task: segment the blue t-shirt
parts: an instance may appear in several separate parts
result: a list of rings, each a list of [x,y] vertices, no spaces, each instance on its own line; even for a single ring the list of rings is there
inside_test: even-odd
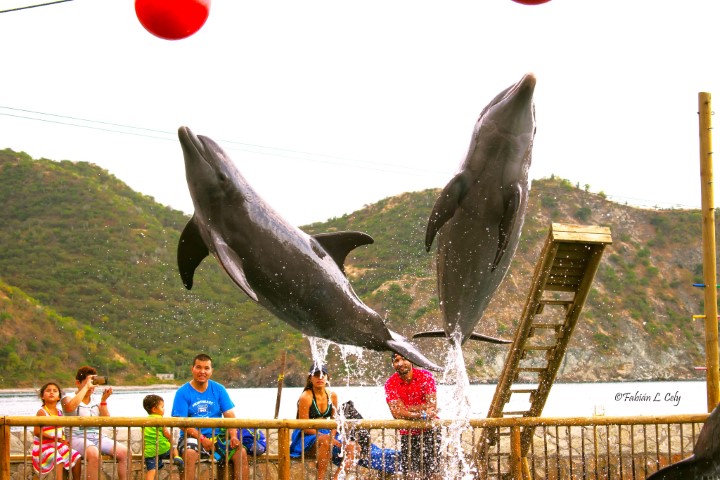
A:
[[[197,391],[189,382],[183,385],[177,390],[174,398],[171,416],[178,417],[222,418],[224,412],[231,410],[235,406],[224,386],[212,380],[208,380],[208,388],[203,392]],[[210,437],[214,436],[214,428],[202,428],[200,430],[202,435]],[[184,432],[181,428],[180,435],[180,439],[184,437]]]

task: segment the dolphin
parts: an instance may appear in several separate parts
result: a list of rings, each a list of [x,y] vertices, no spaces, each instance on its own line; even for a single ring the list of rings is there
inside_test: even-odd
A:
[[[387,328],[382,317],[362,302],[353,290],[344,273],[343,265],[348,252],[359,246],[373,243],[373,238],[362,232],[336,232],[311,236],[291,225],[277,213],[255,192],[220,146],[208,137],[194,135],[188,127],[180,127],[178,133],[184,156],[187,182],[195,210],[191,219],[182,232],[178,247],[177,258],[180,275],[185,287],[191,290],[195,270],[205,257],[212,253],[230,278],[248,296],[278,317],[306,335],[323,338],[341,344],[350,344],[374,350],[396,352],[421,367],[438,371],[440,367],[428,359],[405,338]]]
[[[444,319],[444,331],[416,333],[415,338],[444,336],[450,338],[459,334],[461,345],[470,338],[495,343],[510,343],[509,341],[474,333],[474,329],[493,295],[506,273],[518,244],[528,200],[528,174],[535,131],[535,120],[533,96],[536,79],[532,73],[527,73],[518,82],[498,94],[482,111],[475,125],[468,152],[458,172],[442,191],[434,206],[427,225],[425,244],[428,253],[437,234],[438,239],[437,258],[437,288]]]
[[[675,480],[698,479],[720,479],[720,405],[717,405],[706,420],[699,434],[691,456],[664,468],[647,477],[647,480]]]

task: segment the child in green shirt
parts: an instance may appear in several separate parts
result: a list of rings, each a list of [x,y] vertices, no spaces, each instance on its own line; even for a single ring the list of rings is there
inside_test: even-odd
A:
[[[164,466],[162,460],[169,460],[172,454],[173,463],[179,467],[183,467],[184,463],[177,450],[172,444],[172,438],[168,427],[145,427],[143,430],[144,458],[146,469],[146,480],[154,480],[156,471]],[[150,417],[164,417],[164,401],[162,397],[150,394],[146,396],[143,401],[143,407],[148,413]]]

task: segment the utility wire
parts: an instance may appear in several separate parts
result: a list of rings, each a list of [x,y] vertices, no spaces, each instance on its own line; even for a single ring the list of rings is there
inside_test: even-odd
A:
[[[26,6],[9,9],[4,10],[0,10],[0,14],[10,12],[28,9],[47,6],[59,3],[62,3],[71,1],[73,0],[55,0],[57,1],[45,3]]]
[[[335,156],[249,143],[232,140],[218,139],[220,143],[227,144],[229,150],[242,151],[262,155],[303,160],[312,162],[338,166],[348,166],[361,169],[395,173],[401,173],[414,176],[423,176],[428,174],[446,177],[451,173],[446,171],[403,166],[386,163],[352,159]],[[177,141],[176,132],[83,118],[24,109],[0,105],[0,109],[18,113],[9,113],[0,111],[0,116],[4,116],[70,126],[74,127],[168,141]],[[53,118],[38,118],[34,116],[22,115],[21,113]]]

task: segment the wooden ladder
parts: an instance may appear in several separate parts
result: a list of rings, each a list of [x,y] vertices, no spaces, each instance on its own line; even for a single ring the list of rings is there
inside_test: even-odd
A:
[[[569,341],[589,292],[605,247],[612,242],[610,229],[606,227],[569,225],[553,223],[534,273],[530,291],[524,309],[488,412],[488,418],[514,417],[536,417],[540,416],[564,356]],[[509,469],[510,427],[493,431],[484,430],[478,445],[480,465],[494,465],[493,472],[487,472],[486,478],[506,478]],[[534,431],[528,427],[521,430],[521,445],[522,457],[526,457]],[[523,404],[519,410],[507,405],[519,401]]]

